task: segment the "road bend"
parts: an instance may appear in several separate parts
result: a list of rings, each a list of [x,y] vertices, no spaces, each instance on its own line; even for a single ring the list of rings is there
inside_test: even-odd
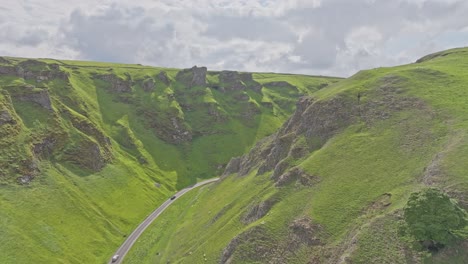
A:
[[[196,188],[219,180],[219,178],[214,178],[209,180],[203,181],[194,185],[190,187],[185,188],[181,190],[175,194],[176,198],[173,200],[170,199],[165,201],[162,205],[155,210],[130,234],[125,241],[119,248],[114,255],[119,255],[118,261],[112,262],[112,259],[107,263],[112,264],[120,264],[132,246],[143,232],[164,210],[176,200],[184,194]]]

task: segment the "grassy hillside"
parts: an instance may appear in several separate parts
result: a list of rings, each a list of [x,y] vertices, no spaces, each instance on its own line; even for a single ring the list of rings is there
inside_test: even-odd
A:
[[[257,140],[273,133],[294,110],[295,102],[301,95],[309,94],[338,81],[338,78],[299,76],[276,74],[255,74],[231,72],[208,72],[202,67],[183,70],[154,68],[146,66],[42,59],[0,58],[0,209],[0,263],[78,263],[104,263],[142,219],[176,190],[205,178],[213,177],[222,171],[231,157],[245,153]]]
[[[300,99],[295,113],[276,133],[259,142],[248,155],[231,160],[226,169],[223,181],[182,198],[148,229],[126,258],[124,263],[220,263],[467,263],[467,241],[451,245],[431,254],[400,235],[399,226],[402,220],[402,209],[411,193],[429,186],[439,188],[458,201],[463,208],[468,209],[468,139],[468,47],[429,55],[412,64],[389,68],[379,68],[360,72],[348,79],[312,94],[311,99]]]

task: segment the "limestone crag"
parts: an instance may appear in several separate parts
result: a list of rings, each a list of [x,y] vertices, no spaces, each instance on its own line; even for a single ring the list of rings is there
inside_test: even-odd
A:
[[[25,86],[18,87],[13,90],[9,90],[11,91],[11,97],[19,101],[28,102],[32,102],[40,106],[45,109],[50,110],[48,111],[53,111],[52,105],[48,90],[46,89],[38,89],[33,86],[29,85],[25,85]]]
[[[0,63],[3,64],[10,64],[11,62],[5,58],[4,57],[0,57]]]
[[[170,84],[170,80],[165,71],[161,71],[157,76],[157,79],[167,86],[168,85]]]
[[[112,92],[119,93],[128,93],[132,92],[131,85],[132,85],[132,81],[128,78],[125,80],[119,77],[114,74],[106,74],[102,75],[96,75],[97,78],[106,82],[110,83],[110,88],[108,89]]]
[[[153,78],[149,78],[142,81],[142,87],[145,92],[152,92],[154,90],[155,86],[155,82]]]
[[[268,87],[285,88],[295,90],[297,91],[297,87],[285,81],[276,81],[278,82],[273,82],[265,83],[264,86]]]
[[[66,156],[66,160],[84,168],[88,169],[95,172],[100,171],[106,164],[106,158],[99,145],[95,142],[88,139],[83,139],[73,148],[67,149],[65,152]]]
[[[339,95],[327,100],[316,101],[312,98],[306,97],[300,98],[296,106],[296,111],[279,130],[265,141],[258,144],[252,149],[250,153],[240,157],[233,158],[226,167],[223,177],[236,172],[241,176],[245,175],[257,167],[257,175],[272,171],[272,178],[278,186],[283,186],[295,180],[304,185],[312,184],[319,179],[296,169],[288,170],[291,166],[290,160],[298,160],[306,156],[311,152],[320,148],[332,137],[350,125],[360,120],[370,125],[377,120],[387,119],[395,112],[407,109],[415,109],[430,112],[422,101],[409,97],[400,96],[405,81],[391,76],[381,79],[381,85],[373,99],[363,102],[359,101],[361,95]],[[271,82],[264,86],[284,87],[290,84],[283,82]]]
[[[291,243],[297,243],[304,244],[308,246],[314,246],[322,244],[321,238],[323,231],[323,227],[317,224],[314,224],[310,218],[306,217],[302,217],[295,220],[289,224],[290,236],[289,234]]]
[[[7,109],[0,109],[0,126],[4,125],[5,124],[15,124],[16,122],[10,113]]]
[[[241,91],[246,89],[246,87],[242,81],[241,80],[239,73],[235,71],[222,71],[219,75],[219,79],[221,83],[226,91]]]
[[[190,87],[200,86],[204,87],[207,85],[206,80],[207,67],[199,67],[195,66],[190,69],[184,69],[178,72],[176,76],[176,80],[180,82],[186,86],[192,88]]]
[[[265,216],[275,204],[280,200],[275,197],[272,197],[253,206],[245,213],[243,214],[241,218],[241,222],[245,224],[249,224]]]
[[[34,80],[37,82],[44,82],[55,79],[68,80],[69,76],[69,73],[61,70],[59,64],[49,64],[33,60],[28,60],[20,63],[16,66],[0,66],[0,75],[7,75],[19,77],[28,80]]]
[[[185,124],[183,124],[183,120],[177,117],[173,117],[172,116],[171,121],[173,127],[171,136],[174,143],[179,144],[183,142],[187,142],[192,140],[192,135],[191,131],[186,128]]]

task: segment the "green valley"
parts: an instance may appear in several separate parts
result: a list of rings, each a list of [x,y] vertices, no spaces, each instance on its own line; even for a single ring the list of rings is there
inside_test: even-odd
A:
[[[231,71],[210,72],[203,66],[183,70],[157,68],[149,66],[46,59],[30,59],[1,57],[0,65],[0,263],[7,263],[85,263],[105,263],[135,227],[152,211],[178,190],[202,180],[220,175],[231,158],[247,152],[259,139],[273,134],[294,111],[296,101],[302,96],[311,94],[342,80],[338,78],[267,73],[242,73]]]
[[[142,236],[127,256],[124,263],[466,263],[468,259],[466,213],[463,209],[468,209],[467,125],[468,81],[468,48],[458,48],[429,55],[412,64],[361,71],[347,79],[316,91],[298,101],[295,112],[277,132],[257,142],[250,152],[232,159],[226,167],[221,181],[188,194],[174,203]],[[438,188],[458,209],[461,220],[432,212],[443,229],[444,223],[456,223],[462,230],[447,230],[447,235],[459,238],[443,246],[437,239],[426,241],[418,240],[405,229],[404,212],[411,194],[429,188]],[[429,225],[413,231],[422,235],[423,228],[431,230]]]

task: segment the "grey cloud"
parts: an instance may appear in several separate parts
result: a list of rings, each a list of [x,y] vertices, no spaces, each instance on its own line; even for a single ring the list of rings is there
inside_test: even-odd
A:
[[[135,53],[142,49],[144,46],[158,44],[153,42],[160,40],[165,41],[171,37],[174,30],[171,24],[157,25],[153,19],[145,16],[144,8],[121,8],[115,5],[113,5],[100,14],[94,15],[85,15],[81,10],[75,10],[71,15],[67,26],[62,29],[64,45],[69,45],[80,52],[83,57],[87,59],[109,61],[135,62]]]
[[[0,22],[0,44],[34,47],[46,43],[54,50],[70,50],[77,54],[74,58],[103,61],[139,63],[170,67],[189,67],[193,65],[205,65],[212,69],[226,69],[250,71],[275,71],[314,74],[349,75],[363,68],[394,65],[413,61],[420,55],[453,46],[453,36],[468,26],[465,15],[468,11],[468,1],[412,0],[322,0],[320,6],[284,4],[289,8],[269,14],[271,7],[263,13],[261,5],[248,2],[251,7],[256,6],[254,11],[243,10],[238,12],[230,9],[241,8],[243,4],[231,4],[229,10],[208,1],[198,1],[194,10],[177,2],[169,1],[152,2],[150,6],[138,2],[124,1],[97,8],[81,9],[65,14],[66,18],[58,19],[55,31],[39,23],[33,26],[43,30],[27,30],[32,25],[22,25],[19,18],[16,22]],[[457,44],[468,45],[468,41],[458,39]],[[37,5],[38,1],[32,1],[31,6]],[[449,37],[445,32],[453,32]]]
[[[247,16],[211,16],[207,18],[201,18],[201,21],[208,25],[207,30],[203,34],[207,36],[222,40],[227,40],[236,38],[240,38],[250,40],[277,41],[281,41],[294,42],[297,38],[284,21],[278,21],[278,20],[266,17],[256,17],[249,15]]]
[[[21,45],[32,46],[36,46],[44,42],[48,39],[49,35],[49,33],[45,30],[40,29],[37,29],[33,30],[29,30],[25,32],[24,33],[24,34],[17,39],[17,43]]]

